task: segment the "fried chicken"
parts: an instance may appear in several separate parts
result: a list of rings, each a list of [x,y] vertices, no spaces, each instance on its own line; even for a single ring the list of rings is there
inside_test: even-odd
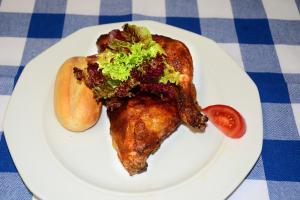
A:
[[[176,101],[164,99],[158,97],[147,95],[139,95],[124,101],[120,107],[112,111],[108,110],[108,116],[111,124],[110,131],[112,137],[113,145],[117,152],[119,158],[123,165],[130,175],[132,175],[143,172],[147,169],[147,158],[157,150],[165,139],[173,133],[179,125],[181,120],[178,113]]]
[[[159,89],[162,94],[165,90],[169,95],[167,100],[152,96],[150,94],[144,95],[138,95],[130,98],[121,103],[118,100],[114,99],[107,103],[108,107],[108,114],[111,125],[110,129],[112,138],[113,145],[117,152],[120,160],[127,171],[132,175],[142,172],[147,169],[147,158],[157,150],[165,139],[172,134],[181,122],[196,129],[202,133],[206,127],[207,117],[201,113],[201,108],[198,104],[196,98],[196,91],[193,82],[193,63],[191,55],[184,43],[161,35],[152,35],[153,40],[160,44],[166,54],[167,63],[173,66],[176,71],[180,72],[179,85],[175,86],[171,84],[164,85],[163,88],[159,84]],[[110,34],[102,35],[98,38],[97,43],[98,51],[103,52],[108,46],[111,37],[122,40],[122,35],[120,31],[112,31]],[[154,83],[144,83],[140,85],[142,91],[149,93],[158,86]]]

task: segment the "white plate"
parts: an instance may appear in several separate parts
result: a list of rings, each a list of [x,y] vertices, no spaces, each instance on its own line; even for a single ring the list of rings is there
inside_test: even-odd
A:
[[[204,134],[193,134],[188,128],[183,125],[169,138],[165,141],[157,153],[149,158],[149,164],[148,171],[142,174],[130,177],[122,167],[112,147],[109,131],[109,122],[104,109],[100,120],[96,126],[81,134],[74,134],[62,128],[56,120],[53,109],[53,86],[57,70],[66,59],[73,56],[90,55],[96,52],[95,41],[99,35],[120,27],[125,23],[119,23],[89,27],[80,30],[70,35],[42,53],[30,62],[25,68],[19,80],[11,98],[6,115],[4,126],[5,134],[10,151],[17,168],[23,180],[30,190],[38,197],[44,199],[171,199],[221,199],[227,197],[241,182],[249,172],[255,163],[261,151],[262,145],[262,120],[260,100],[256,86],[243,70],[214,42],[206,38],[184,30],[152,21],[137,21],[132,23],[148,27],[152,33],[161,34],[183,41],[189,48],[193,58],[194,66],[194,82],[197,88],[199,101],[202,106],[218,103],[230,105],[240,111],[247,121],[247,131],[245,136],[237,140],[226,138],[213,126],[209,123],[207,130]]]

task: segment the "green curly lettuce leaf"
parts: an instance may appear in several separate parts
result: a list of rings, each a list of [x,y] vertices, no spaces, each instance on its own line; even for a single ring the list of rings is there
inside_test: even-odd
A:
[[[135,25],[125,24],[123,27],[124,32],[126,33],[131,40],[131,42],[144,42],[142,43],[146,44],[151,41],[152,41],[152,36],[149,30],[145,27]]]
[[[163,48],[159,44],[152,40],[152,37],[150,33],[146,28],[133,25],[127,25],[126,27],[137,37],[141,40],[133,43],[114,39],[109,45],[110,48],[99,54],[98,62],[103,74],[109,77],[113,80],[123,81],[127,80],[130,76],[131,70],[140,66],[143,62],[155,58],[159,53],[160,55],[165,54]]]
[[[164,72],[162,76],[160,77],[159,82],[165,84],[169,83],[173,83],[177,85],[179,84],[180,78],[180,73],[174,69],[174,67],[165,62],[166,68],[165,67]]]

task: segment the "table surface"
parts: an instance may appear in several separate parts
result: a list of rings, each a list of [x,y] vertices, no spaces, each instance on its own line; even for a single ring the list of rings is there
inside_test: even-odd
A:
[[[219,0],[190,0],[186,1],[174,0],[154,0],[150,1],[142,0],[91,0],[84,4],[81,0],[50,0],[0,0],[0,199],[32,199],[33,195],[25,186],[12,160],[8,150],[2,125],[5,111],[17,80],[27,63],[41,52],[76,30],[86,26],[116,22],[136,20],[153,20],[172,25],[203,35],[216,41],[244,69],[257,85],[260,94],[263,117],[264,136],[262,153],[253,169],[229,199],[300,199],[300,71],[300,0]]]

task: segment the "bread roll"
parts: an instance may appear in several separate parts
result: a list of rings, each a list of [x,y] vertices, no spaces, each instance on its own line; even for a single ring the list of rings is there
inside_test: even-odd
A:
[[[62,65],[57,74],[55,83],[54,94],[54,103],[55,113],[58,120],[62,126],[69,130],[74,132],[78,132],[83,131],[93,126],[97,121],[99,117],[101,110],[101,103],[97,103],[93,97],[93,92],[82,82],[80,84],[73,74],[73,67],[76,66],[77,68],[84,69],[87,65],[87,57],[72,57],[65,61]]]

